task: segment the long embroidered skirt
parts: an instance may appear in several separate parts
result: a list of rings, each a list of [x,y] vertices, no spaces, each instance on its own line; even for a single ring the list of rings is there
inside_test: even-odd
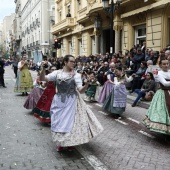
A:
[[[31,92],[33,88],[33,81],[31,75],[31,74],[27,68],[25,68],[25,65],[22,71],[18,71],[17,76],[16,83],[14,88],[14,92]]]
[[[34,116],[40,120],[42,122],[49,123],[51,122],[50,113],[50,109],[53,98],[56,92],[55,93],[55,89],[54,82],[48,82],[47,88],[45,89],[38,102],[36,106],[33,110]]]
[[[73,146],[82,144],[87,143],[93,138],[103,131],[103,127],[102,126],[93,113],[82,99],[79,93],[77,91],[77,95],[71,96],[66,98],[66,100],[63,104],[61,101],[61,97],[57,95],[55,95],[51,106],[51,112],[50,110],[51,116],[51,124],[52,138],[55,143],[59,146],[67,147],[68,146]]]
[[[40,98],[43,93],[44,89],[37,87],[36,86],[28,96],[24,104],[24,108],[29,109],[34,109],[36,106]]]
[[[121,85],[118,87],[114,86],[113,90],[112,91],[105,101],[103,105],[103,110],[105,110],[113,114],[120,115],[124,112],[125,112],[126,104],[126,100],[127,96],[126,89],[125,85]]]
[[[156,132],[170,135],[170,117],[167,108],[165,99],[165,95],[164,91],[160,89],[160,90],[157,91],[153,98],[149,108],[145,117],[143,121],[143,124],[149,129]]]
[[[114,85],[108,81],[106,82],[105,83],[99,96],[98,102],[100,103],[104,103],[107,98],[111,93],[114,87]]]

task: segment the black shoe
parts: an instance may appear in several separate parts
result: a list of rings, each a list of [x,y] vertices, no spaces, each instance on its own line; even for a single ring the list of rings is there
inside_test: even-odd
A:
[[[7,88],[5,85],[2,87]]]
[[[130,106],[135,107],[137,105],[134,103]]]

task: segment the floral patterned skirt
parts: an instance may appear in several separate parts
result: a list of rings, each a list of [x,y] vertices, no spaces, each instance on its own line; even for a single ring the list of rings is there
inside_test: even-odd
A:
[[[170,135],[170,119],[168,111],[166,106],[165,97],[164,91],[160,89],[160,90],[157,91],[153,98],[149,108],[147,114],[144,119],[143,122],[144,125],[149,129],[156,132]]]
[[[78,145],[82,144],[87,143],[93,138],[103,131],[103,127],[102,126],[95,116],[94,114],[89,108],[83,100],[80,95],[78,91],[77,93],[76,100],[75,99],[76,105],[76,112],[74,118],[73,126],[70,132],[54,132],[52,129],[52,138],[55,143],[56,141],[57,146],[60,146],[65,147]],[[51,122],[52,124],[54,123],[52,122]]]

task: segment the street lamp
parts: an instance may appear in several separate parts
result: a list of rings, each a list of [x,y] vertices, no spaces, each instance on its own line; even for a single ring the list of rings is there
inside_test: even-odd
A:
[[[111,19],[110,24],[111,22],[110,29],[110,54],[112,57],[113,51],[113,26],[114,12],[115,11],[119,8],[120,4],[122,1],[123,0],[111,0],[111,4],[109,7],[109,0],[102,0],[102,5],[106,12],[107,11],[109,14],[110,12],[110,21]]]
[[[94,27],[97,29],[101,28],[101,20],[99,14],[95,17]]]

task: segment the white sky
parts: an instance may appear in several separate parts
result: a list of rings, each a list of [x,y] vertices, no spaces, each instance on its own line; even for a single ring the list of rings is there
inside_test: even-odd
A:
[[[0,0],[0,23],[2,23],[3,19],[5,16],[9,16],[11,13],[15,13],[15,5],[14,0]]]

